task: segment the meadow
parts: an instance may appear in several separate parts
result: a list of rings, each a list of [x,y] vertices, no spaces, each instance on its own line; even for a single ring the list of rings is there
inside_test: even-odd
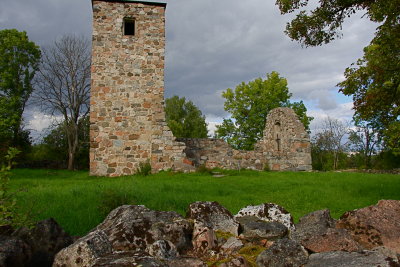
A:
[[[145,176],[129,176],[116,178],[92,177],[85,171],[46,170],[16,169],[12,171],[11,188],[17,191],[17,201],[22,210],[31,212],[36,220],[52,217],[71,235],[84,235],[104,219],[109,210],[122,204],[140,204],[152,209],[159,210],[175,211],[184,215],[189,204],[196,201],[216,201],[220,203],[234,214],[247,205],[255,205],[267,202],[275,203],[282,206],[292,214],[296,221],[303,215],[316,210],[328,208],[334,218],[338,218],[346,211],[375,204],[381,199],[393,199],[400,200],[400,175],[382,174],[323,172],[269,172],[243,171],[224,171],[225,177],[219,178],[214,177],[209,173],[193,173],[189,174],[166,172]]]

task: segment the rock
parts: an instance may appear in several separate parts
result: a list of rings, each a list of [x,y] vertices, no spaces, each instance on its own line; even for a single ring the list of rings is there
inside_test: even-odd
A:
[[[0,240],[0,267],[22,267],[26,266],[26,263],[30,261],[31,257],[31,249],[29,245],[21,239],[17,237],[7,237],[3,236]]]
[[[195,221],[194,225],[193,238],[192,240],[193,246],[194,251],[199,254],[203,254],[210,250],[216,248],[218,244],[214,230],[210,227],[200,222]]]
[[[241,249],[244,245],[242,241],[239,238],[235,237],[230,237],[221,247],[221,249],[225,252],[230,253],[235,252]]]
[[[250,265],[246,259],[244,257],[240,256],[238,257],[231,260],[231,261],[220,264],[219,267],[250,267]]]
[[[341,251],[354,252],[362,250],[360,246],[345,229],[328,229],[325,233],[321,235],[317,235],[313,236],[308,239],[305,239],[300,242],[304,247],[312,252],[316,253],[334,251]]]
[[[326,233],[329,228],[335,228],[335,221],[330,215],[330,211],[327,209],[321,210],[310,213],[300,218],[299,223],[295,225],[295,230],[290,232],[290,237],[295,240],[301,243],[304,240],[311,238],[311,237],[320,236]]]
[[[128,205],[124,205],[113,210],[101,224],[96,229],[101,230],[108,236],[108,239],[115,251],[145,250],[149,246],[158,240],[163,240],[170,241],[177,249],[181,253],[191,248],[191,239],[193,228],[191,224],[180,215],[175,212],[152,211],[144,206]]]
[[[217,202],[196,202],[191,204],[190,205],[187,213],[187,217],[207,225],[215,230],[219,230],[231,233],[238,236],[238,232],[239,224],[235,220],[231,213]]]
[[[308,254],[304,248],[297,242],[288,238],[284,238],[277,241],[268,249],[262,252],[257,258],[257,263],[259,267],[268,266],[272,266],[276,267],[283,266],[281,267],[290,266],[301,266],[307,263],[308,258]]]
[[[150,255],[155,257],[160,260],[165,260],[175,258],[179,256],[179,254],[175,246],[172,242],[165,240],[158,240],[148,247],[147,250]]]
[[[27,265],[32,266],[51,266],[54,260],[54,256],[62,249],[68,246],[72,243],[72,239],[58,224],[54,219],[51,218],[38,222],[34,228],[30,229],[26,228],[22,228],[13,233],[13,235],[17,236],[24,240],[30,247],[32,252],[32,256],[31,259]]]
[[[397,253],[400,253],[400,200],[380,200],[377,205],[371,206],[364,208],[347,212],[343,215],[337,223],[337,227],[349,230],[354,239],[366,249],[370,249],[381,246],[384,246]]]
[[[79,239],[74,243],[68,247],[63,249],[56,255],[54,260],[53,267],[69,267],[92,266],[97,259],[112,253],[113,251],[111,243],[109,241],[107,236],[104,231],[100,230],[96,230]]]
[[[280,222],[290,230],[294,229],[293,219],[290,213],[284,209],[284,208],[272,203],[266,203],[256,206],[248,206],[241,209],[235,217],[237,220],[239,217],[250,216],[254,216],[264,221],[268,222],[273,221]]]
[[[276,221],[268,222],[261,220],[254,216],[245,216],[243,217],[238,217],[237,220],[239,221],[241,233],[246,240],[253,241],[257,241],[265,239],[270,240],[274,240],[286,236],[289,230],[281,223]]]
[[[329,252],[312,254],[309,258],[309,260],[305,267],[373,267],[377,266],[384,267],[392,267],[399,266],[398,261],[383,255],[378,252],[366,251],[361,253],[355,252],[350,252],[337,251],[333,252]]]
[[[91,267],[132,267],[136,266],[149,267],[168,267],[168,265],[154,258],[143,252],[125,252],[116,252],[112,254],[104,256],[95,260],[95,261]]]
[[[170,260],[167,263],[169,267],[207,267],[207,264],[205,263],[201,260],[197,258],[187,257],[181,257],[183,258],[178,258]]]

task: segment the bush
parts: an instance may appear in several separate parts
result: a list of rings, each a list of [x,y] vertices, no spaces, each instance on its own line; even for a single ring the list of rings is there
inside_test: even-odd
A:
[[[144,162],[140,162],[139,165],[139,167],[137,171],[137,174],[141,176],[147,176],[151,174],[152,168],[149,160],[148,160]]]

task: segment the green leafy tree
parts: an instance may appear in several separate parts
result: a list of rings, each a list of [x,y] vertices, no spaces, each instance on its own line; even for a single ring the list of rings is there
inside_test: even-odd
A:
[[[346,80],[338,84],[340,91],[349,96],[353,96],[355,115],[357,119],[362,120],[380,133],[387,148],[391,149],[396,153],[400,153],[400,59],[399,55],[400,31],[400,0],[320,0],[315,9],[307,11],[305,10],[309,0],[277,0],[276,3],[283,14],[291,13],[297,10],[301,10],[293,20],[286,26],[286,35],[306,46],[317,46],[330,42],[341,35],[340,31],[345,18],[349,17],[358,11],[365,12],[364,16],[379,24],[374,37],[369,46],[364,49],[364,56],[344,72]]]
[[[279,76],[278,72],[273,72],[267,75],[267,79],[258,78],[246,84],[243,82],[237,86],[235,90],[228,88],[222,95],[226,100],[224,105],[224,109],[231,113],[231,118],[224,119],[222,124],[217,126],[216,137],[225,139],[229,144],[238,149],[249,150],[254,149],[254,144],[262,138],[264,128],[265,128],[266,117],[271,110],[278,107],[290,107],[294,109],[299,118],[303,123],[306,129],[309,130],[309,124],[312,119],[306,115],[307,109],[302,101],[291,103],[289,100],[291,96],[287,84],[287,80]]]
[[[29,132],[23,130],[22,126],[23,118],[23,114],[27,102],[33,90],[32,84],[32,80],[38,68],[41,54],[39,47],[33,42],[29,40],[26,32],[20,32],[14,29],[9,30],[4,30],[0,31],[0,137],[3,149],[7,150],[8,145],[16,146],[22,148],[29,140]]]
[[[174,96],[170,98],[166,98],[165,105],[166,120],[167,124],[173,133],[175,137],[182,138],[206,138],[208,133],[207,128],[207,124],[205,121],[205,116],[203,116],[201,111],[194,105],[192,101],[186,101],[185,97],[179,98],[178,96]]]

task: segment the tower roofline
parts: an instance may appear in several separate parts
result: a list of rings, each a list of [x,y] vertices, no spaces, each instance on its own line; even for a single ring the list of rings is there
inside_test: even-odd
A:
[[[129,3],[140,3],[149,5],[158,6],[166,7],[167,3],[163,2],[156,2],[148,1],[130,0],[91,0],[92,4],[92,6],[94,1],[111,2]]]

